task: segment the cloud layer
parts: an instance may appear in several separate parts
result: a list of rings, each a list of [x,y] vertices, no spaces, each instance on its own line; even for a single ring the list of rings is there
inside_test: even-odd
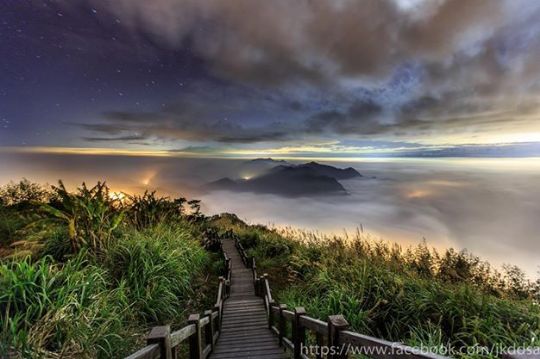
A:
[[[133,113],[121,109],[106,115],[101,127],[85,127],[120,139],[141,137],[198,142],[249,143],[361,136],[378,136],[382,138],[441,143],[444,137],[453,143],[519,141],[524,133],[539,134],[540,54],[540,3],[524,0],[368,0],[364,1],[346,0],[255,1],[137,0],[88,0],[83,2],[117,17],[135,41],[149,38],[164,49],[189,49],[196,57],[200,58],[217,82],[207,87],[206,104],[189,93],[167,105],[166,109]],[[100,136],[88,135],[89,141],[103,141]]]

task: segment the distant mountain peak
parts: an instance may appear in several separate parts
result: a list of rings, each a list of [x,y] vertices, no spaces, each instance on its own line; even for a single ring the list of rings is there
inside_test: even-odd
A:
[[[259,162],[270,163],[288,163],[284,160],[276,160],[272,158],[268,157],[269,158],[259,158],[253,159],[247,162],[255,163]]]
[[[277,161],[270,158],[257,158],[246,163],[255,164],[273,165],[257,175],[250,176],[239,180],[233,180],[229,178],[222,178],[216,181],[209,183],[206,187],[210,189],[217,190],[248,191],[258,193],[270,193],[291,196],[346,194],[348,193],[338,180],[361,177],[361,174],[351,167],[344,169],[337,168],[332,166],[320,164],[314,161],[298,165],[294,165],[282,160]]]

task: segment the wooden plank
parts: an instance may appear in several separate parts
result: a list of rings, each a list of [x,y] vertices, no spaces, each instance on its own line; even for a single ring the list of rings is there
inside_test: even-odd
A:
[[[302,316],[299,320],[301,325],[307,328],[308,329],[321,334],[326,334],[328,330],[328,325],[326,322],[313,318],[306,316]]]
[[[537,348],[521,348],[511,351],[502,354],[502,358],[505,359],[540,359],[540,347],[535,347]]]
[[[182,342],[187,339],[196,332],[196,325],[192,324],[172,333],[171,334],[171,347],[174,347],[173,348],[177,346]]]
[[[419,349],[407,346],[403,344],[384,340],[364,335],[350,331],[342,331],[340,334],[341,343],[345,344],[349,344],[369,351],[369,356],[376,359],[408,358],[413,359],[444,359],[445,357],[433,354],[423,352]]]
[[[159,358],[160,354],[160,348],[158,344],[151,344],[141,349],[125,358],[126,359],[155,359]]]
[[[289,320],[293,320],[294,318],[294,312],[289,310],[283,310],[282,313],[285,318],[285,319]]]
[[[216,348],[220,346],[233,345],[239,343],[246,343],[246,339],[250,339],[245,337],[240,337],[242,338],[220,338],[219,343],[219,344]],[[260,336],[258,337],[253,337],[253,342],[260,343],[264,343],[268,342],[277,343],[276,337],[272,336]],[[251,343],[252,341],[248,342]]]
[[[207,358],[210,354],[212,350],[212,348],[210,344],[209,344],[203,349],[202,354],[202,358]]]
[[[209,324],[210,320],[209,321],[209,317],[205,317],[201,319],[200,318],[199,326],[202,327],[203,327]]]
[[[271,343],[253,343],[245,344],[247,343],[242,343],[235,345],[231,345],[224,347],[218,347],[215,352],[215,354],[230,352],[247,351],[245,352],[252,351],[267,351],[270,349],[274,349],[278,348],[276,343],[269,342]]]
[[[214,353],[216,354],[211,356],[214,358],[224,358],[228,357],[233,358],[238,358],[241,354],[241,357],[253,357],[257,358],[264,355],[279,354],[283,354],[283,349],[276,346],[274,349],[251,350],[247,351],[240,349],[234,352],[218,353]]]

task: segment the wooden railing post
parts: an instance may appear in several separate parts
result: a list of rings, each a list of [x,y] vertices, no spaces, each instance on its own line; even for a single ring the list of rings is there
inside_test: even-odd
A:
[[[225,282],[225,286],[224,297],[223,299],[229,298],[230,297],[231,289],[231,282],[230,280],[226,280]]]
[[[213,335],[214,333],[214,324],[212,318],[212,310],[206,310],[204,313],[204,317],[208,317],[209,321],[209,322],[208,326],[207,324],[204,331],[205,335],[205,340],[206,344],[210,344],[211,348],[211,353],[214,349]]]
[[[269,275],[266,273],[265,272],[262,276],[261,284],[262,288],[262,292],[263,296],[266,295],[268,296],[269,293],[267,293],[267,286],[266,284],[268,280]]]
[[[295,315],[293,325],[293,332],[294,354],[294,359],[298,359],[301,358],[301,348],[305,342],[305,329],[300,323],[300,317],[307,314],[303,307],[297,307],[294,311]]]
[[[347,358],[347,355],[342,348],[342,344],[340,341],[340,331],[346,330],[348,328],[349,324],[345,318],[341,315],[333,315],[328,317],[328,346],[330,350],[330,359],[340,359]]]
[[[286,320],[283,314],[283,310],[287,310],[287,305],[285,304],[280,304],[279,306],[279,310],[278,327],[279,333],[278,337],[279,339],[279,345],[283,347],[283,337],[285,336],[286,328]]]
[[[274,324],[274,317],[272,309],[276,304],[274,300],[270,300],[268,306],[268,325],[269,329],[272,329],[272,327]]]
[[[217,312],[218,314],[216,320],[217,318],[217,323],[215,326],[215,330],[221,330],[221,305],[215,304],[213,310]]]
[[[324,345],[324,335],[319,332],[317,332],[315,333],[316,345],[318,346],[318,350],[316,352],[316,356],[315,354],[316,359],[322,359],[323,357],[322,352],[322,348]]]
[[[201,341],[200,315],[198,314],[191,314],[188,319],[188,324],[194,324],[196,327],[196,331],[190,338],[189,343],[190,359],[201,359],[202,350],[201,349]]]
[[[258,278],[255,278],[255,295],[259,297],[261,297],[261,281],[260,277],[256,277]]]
[[[225,298],[226,286],[225,279],[223,276],[219,276],[218,280],[219,280],[218,288],[220,284],[222,288],[222,289],[220,294],[218,300],[221,301]]]
[[[170,325],[160,326],[153,327],[151,331],[147,337],[147,344],[158,344],[160,348],[160,359],[172,359],[172,353],[170,337]]]

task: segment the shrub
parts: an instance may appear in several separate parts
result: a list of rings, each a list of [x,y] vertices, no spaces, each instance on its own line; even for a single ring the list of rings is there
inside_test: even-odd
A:
[[[128,206],[128,217],[131,223],[138,229],[145,229],[170,220],[178,219],[184,214],[184,210],[183,206],[186,201],[186,198],[178,198],[171,201],[166,197],[158,197],[155,191],[151,192],[145,191],[144,195],[135,195],[129,197],[130,202]]]
[[[41,185],[30,182],[27,178],[23,178],[20,182],[16,183],[12,182],[0,188],[0,205],[9,206],[16,206],[21,208],[29,205],[35,202],[44,202],[50,198],[51,194],[48,190],[44,189]]]

